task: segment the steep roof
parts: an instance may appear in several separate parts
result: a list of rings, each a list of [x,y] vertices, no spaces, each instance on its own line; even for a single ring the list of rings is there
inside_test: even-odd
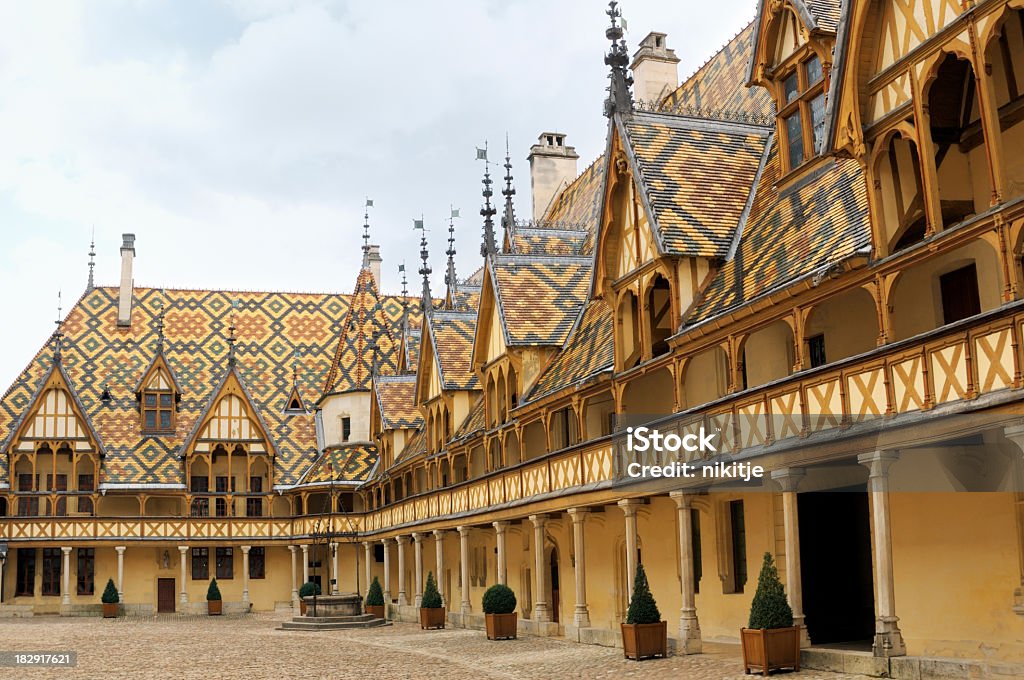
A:
[[[383,422],[384,429],[417,428],[422,425],[422,419],[415,403],[415,393],[416,379],[414,375],[403,375],[401,376],[378,376],[374,382],[374,387]]]
[[[358,483],[368,480],[378,461],[378,452],[376,446],[368,443],[355,443],[350,445],[331,447],[319,454],[302,476],[298,483],[299,485],[324,484],[332,481],[340,483]]]
[[[513,253],[524,255],[582,255],[588,236],[588,230],[560,229],[540,229],[524,227],[515,229],[512,241]]]
[[[710,257],[725,257],[733,240],[735,229],[752,187],[769,134],[769,128],[724,121],[712,121],[685,116],[648,113],[635,113],[621,124],[626,150],[638,173],[646,205],[652,218],[655,234],[664,253]]]
[[[856,161],[840,159],[830,162],[781,192],[775,187],[781,174],[778,144],[773,140],[735,255],[718,271],[684,325],[691,325],[723,313],[762,295],[870,247],[871,241],[865,181]]]
[[[594,299],[589,302],[583,311],[578,325],[568,339],[560,352],[542,373],[530,395],[531,400],[575,384],[612,367],[614,359],[611,310],[603,299]]]
[[[562,345],[587,297],[592,267],[592,258],[497,255],[490,260],[488,265],[497,295],[507,345]]]
[[[442,381],[442,389],[453,390],[479,389],[479,382],[471,367],[472,344],[476,328],[477,312],[460,312],[436,310],[428,315],[427,323]]]

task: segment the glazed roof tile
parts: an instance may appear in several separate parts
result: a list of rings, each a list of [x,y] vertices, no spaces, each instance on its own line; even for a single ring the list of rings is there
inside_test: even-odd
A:
[[[475,311],[471,313],[436,310],[428,316],[428,325],[439,366],[443,389],[448,390],[466,390],[479,389],[479,381],[471,366],[472,345],[476,328],[477,316]]]
[[[584,309],[578,325],[568,339],[564,347],[543,372],[531,394],[531,399],[535,399],[577,383],[612,367],[614,359],[611,311],[602,298],[589,301]]]
[[[497,255],[489,263],[498,298],[499,307],[508,345],[562,345],[587,297],[592,267],[591,259],[578,257],[548,257]]]
[[[376,446],[368,443],[354,443],[354,444],[330,448],[319,454],[303,475],[297,485],[325,484],[332,481],[342,483],[357,483],[365,481],[369,478],[378,461],[378,452]]]
[[[402,376],[378,376],[374,382],[374,386],[385,429],[394,429],[417,428],[421,426],[423,421],[415,403],[415,395],[416,379],[414,375],[404,375]]]
[[[517,228],[514,235],[512,244],[515,254],[528,255],[581,255],[588,236],[588,231],[581,230]]]

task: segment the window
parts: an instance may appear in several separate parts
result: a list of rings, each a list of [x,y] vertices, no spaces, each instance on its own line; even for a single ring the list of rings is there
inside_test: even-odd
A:
[[[47,487],[48,491],[67,492],[67,476],[64,474],[57,474],[55,483],[53,474],[47,474]],[[58,497],[56,504],[56,509],[53,508],[50,501],[47,502],[48,514],[56,516],[67,516],[67,499],[64,497]]]
[[[204,475],[205,476],[190,476],[190,488],[192,492],[201,493],[207,493],[209,490],[209,481],[208,477]]]
[[[198,498],[193,500],[191,506],[191,517],[209,517],[209,499],[205,498]]]
[[[151,433],[169,432],[173,430],[174,395],[172,391],[145,389],[142,396],[143,431]]]
[[[795,65],[782,79],[779,107],[780,128],[784,138],[783,143],[786,150],[786,158],[789,170],[793,170],[815,155],[824,130],[825,114],[825,102],[823,64],[815,54],[808,59]]]
[[[732,575],[733,579],[731,593],[743,593],[747,578],[744,509],[742,500],[736,500],[729,503],[731,543]]]
[[[810,367],[813,368],[825,365],[827,362],[825,350],[825,339],[824,334],[818,334],[807,339],[808,348],[808,352]]]
[[[216,549],[216,579],[229,580],[233,578],[233,548],[229,547],[220,547]]]
[[[694,593],[700,593],[699,587],[702,574],[701,540],[700,525],[700,511],[692,507],[690,512],[691,528],[692,558],[692,567],[694,584]]]
[[[351,418],[347,416],[341,417],[342,442],[349,442],[351,435]]]
[[[42,576],[42,588],[41,593],[45,596],[53,596],[60,595],[61,568],[62,556],[60,548],[44,548],[43,553]]]
[[[209,548],[192,548],[192,563],[191,567],[192,573],[192,580],[207,580],[209,577]]]
[[[91,548],[77,548],[77,595],[94,595],[95,549]]]
[[[95,479],[93,474],[78,474],[78,490],[82,492],[90,492],[95,490]],[[93,511],[93,502],[91,498],[85,497],[79,497],[77,500],[77,512],[91,514]]]
[[[265,547],[256,546],[250,549],[249,558],[249,579],[265,579]]]
[[[39,516],[39,497],[23,497],[18,499],[18,516]],[[33,492],[33,475],[23,473],[18,475],[18,488],[19,492]]]
[[[17,551],[17,561],[16,596],[32,596],[34,593],[34,589],[36,565],[36,549],[32,548],[19,548]]]
[[[940,284],[944,323],[949,324],[981,313],[977,279],[976,265],[973,263],[966,266],[940,276]]]

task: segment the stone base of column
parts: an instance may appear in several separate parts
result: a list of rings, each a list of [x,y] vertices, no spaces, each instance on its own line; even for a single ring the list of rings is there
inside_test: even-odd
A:
[[[577,606],[574,612],[573,625],[578,628],[589,628],[591,625],[588,608],[585,606]]]
[[[682,654],[697,654],[702,653],[702,641],[698,618],[694,615],[688,616],[683,615],[680,619],[680,631],[678,642],[677,653]]]
[[[188,603],[188,598],[187,593],[180,593],[179,596],[179,604],[187,605]]]
[[[906,650],[902,635],[898,627],[898,617],[877,617],[876,622],[876,630],[873,643],[873,654],[877,657],[893,657],[906,655]]]
[[[471,603],[467,602],[462,602],[460,610],[461,615],[466,616],[472,614],[472,608]]]
[[[547,603],[538,602],[534,604],[532,615],[532,620],[540,622],[546,622],[550,621],[550,614]]]
[[[416,607],[420,607],[422,600],[422,595],[416,595],[414,601],[414,606]]]
[[[405,592],[399,592],[397,604],[400,606],[408,606],[408,601]]]
[[[805,624],[805,616],[799,615],[801,616],[794,616],[794,625],[800,627],[800,648],[808,648],[811,644],[807,628]]]

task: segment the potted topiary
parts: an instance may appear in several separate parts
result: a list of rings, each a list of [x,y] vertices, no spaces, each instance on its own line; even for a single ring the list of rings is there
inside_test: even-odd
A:
[[[103,618],[114,618],[118,616],[119,612],[119,595],[112,579],[108,579],[108,582],[101,596],[102,607],[103,611]]]
[[[222,598],[215,578],[211,580],[206,597],[208,606],[208,614],[212,616],[217,615],[221,615],[222,611]]]
[[[741,629],[742,650],[745,672],[759,671],[766,675],[773,670],[785,668],[800,669],[800,627],[793,625],[793,615],[771,554],[766,551],[758,581],[757,589],[752,602],[748,628]]]
[[[445,628],[446,612],[442,602],[441,596],[437,588],[432,572],[428,572],[427,582],[421,599],[420,614],[421,629]]]
[[[638,563],[634,583],[634,587],[627,614],[626,622],[621,625],[625,658],[639,660],[656,656],[667,657],[667,622],[661,620],[660,613],[649,587],[648,581],[642,564]]]
[[[311,597],[315,594],[320,596],[321,592],[320,585],[312,581],[310,581],[303,584],[299,589],[300,605],[300,615],[305,616],[307,609],[307,604],[304,598]]]
[[[372,615],[376,618],[382,619],[386,618],[385,605],[383,594],[378,578],[374,577],[367,594],[365,604],[365,613]]]
[[[514,592],[507,585],[498,583],[488,588],[483,597],[482,604],[485,615],[487,637],[489,640],[512,639],[517,638],[517,614],[515,610],[517,602]]]

